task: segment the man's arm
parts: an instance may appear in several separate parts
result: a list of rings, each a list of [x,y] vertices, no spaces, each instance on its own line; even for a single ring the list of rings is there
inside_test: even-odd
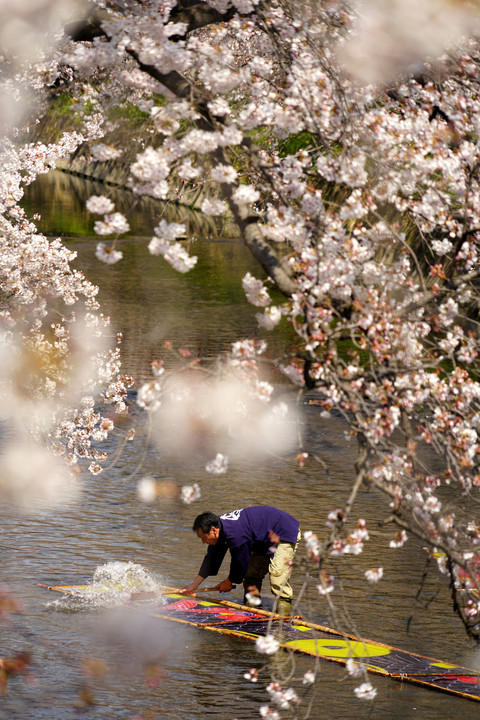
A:
[[[222,544],[212,545],[209,546],[197,576],[193,582],[186,586],[181,590],[182,594],[191,594],[198,588],[205,578],[217,575],[227,550],[227,546],[225,542],[220,543]]]
[[[236,547],[230,549],[231,559],[229,575],[229,581],[232,583],[241,583],[245,576],[251,557],[251,551],[250,547],[246,542]]]
[[[229,577],[222,581],[222,582],[215,586],[215,590],[217,590],[221,593],[229,592],[237,586],[233,583],[241,583],[244,577],[250,560],[251,554],[248,545],[244,544],[236,548],[230,548],[231,560]]]

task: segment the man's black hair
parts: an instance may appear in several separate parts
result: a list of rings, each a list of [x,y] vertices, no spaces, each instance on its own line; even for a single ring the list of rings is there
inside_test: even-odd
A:
[[[220,519],[217,515],[211,512],[207,511],[202,513],[195,518],[192,529],[195,533],[199,528],[203,533],[208,534],[212,527],[219,528],[221,524]]]

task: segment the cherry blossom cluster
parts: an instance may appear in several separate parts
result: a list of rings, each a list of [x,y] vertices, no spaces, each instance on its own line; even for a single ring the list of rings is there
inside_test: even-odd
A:
[[[196,483],[190,485],[183,485],[181,492],[181,501],[185,504],[190,504],[195,501],[199,499],[201,496],[200,486]]]
[[[100,260],[108,264],[114,264],[123,258],[123,253],[115,249],[116,240],[119,235],[129,231],[130,227],[124,215],[118,212],[114,212],[115,206],[113,202],[107,197],[103,195],[93,195],[86,201],[86,208],[90,213],[104,215],[104,220],[95,220],[94,227],[95,233],[99,235],[116,235],[115,239],[112,245],[108,246],[104,243],[98,243],[96,250],[96,257]]]
[[[279,643],[277,639],[271,634],[267,634],[266,636],[259,636],[256,641],[256,648],[259,653],[269,655],[274,654],[279,648]]]
[[[295,691],[290,687],[285,689],[277,682],[273,682],[268,685],[266,689],[271,698],[272,702],[281,709],[286,710],[290,709],[299,702],[299,698]]]
[[[169,263],[173,268],[182,273],[186,273],[196,265],[197,257],[189,255],[185,248],[180,242],[176,242],[177,238],[184,236],[186,232],[186,228],[184,224],[176,223],[168,223],[162,219],[160,223],[154,230],[155,236],[150,242],[148,247],[149,251],[152,255],[162,255]]]
[[[113,429],[112,413],[126,413],[126,380],[120,373],[120,335],[113,347],[105,340],[109,330],[109,319],[102,314],[96,299],[98,291],[81,273],[70,266],[77,253],[67,249],[59,239],[50,239],[39,233],[20,206],[24,184],[33,182],[37,175],[55,167],[55,162],[73,152],[80,143],[97,138],[99,125],[94,123],[84,132],[66,133],[55,143],[47,145],[40,142],[15,146],[5,138],[1,141],[2,170],[0,180],[0,230],[2,245],[0,268],[3,302],[0,323],[2,350],[1,377],[3,414],[12,431],[12,441],[0,461],[2,465],[2,493],[25,511],[74,499],[79,487],[72,483],[71,472],[85,463],[93,474],[100,472],[105,455],[98,447]]]

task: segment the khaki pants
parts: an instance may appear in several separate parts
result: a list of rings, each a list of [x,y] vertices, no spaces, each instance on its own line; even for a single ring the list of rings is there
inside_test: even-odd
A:
[[[300,529],[299,531],[296,543],[279,543],[274,555],[271,558],[253,551],[251,557],[244,581],[243,581],[245,592],[252,586],[256,586],[260,592],[262,582],[268,571],[271,590],[274,595],[280,598],[292,601],[293,593],[289,580],[292,570],[292,563],[301,535]]]

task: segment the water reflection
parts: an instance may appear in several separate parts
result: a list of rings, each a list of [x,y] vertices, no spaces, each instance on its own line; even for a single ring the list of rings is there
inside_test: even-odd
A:
[[[141,435],[128,445],[115,464],[98,477],[87,477],[80,504],[26,519],[3,506],[0,579],[22,598],[27,612],[12,625],[2,629],[2,653],[31,646],[35,654],[35,683],[30,685],[21,679],[11,680],[9,692],[0,705],[1,720],[68,720],[80,717],[73,704],[85,680],[80,663],[86,657],[107,657],[114,668],[119,666],[88,613],[55,613],[47,608],[52,598],[35,583],[75,583],[91,580],[96,568],[108,562],[135,562],[173,586],[181,586],[196,575],[204,550],[191,528],[193,517],[204,509],[222,512],[253,504],[275,504],[298,517],[304,530],[322,531],[327,513],[346,499],[352,478],[356,447],[346,441],[341,418],[322,419],[306,397],[303,401],[304,433],[326,465],[298,468],[290,457],[271,456],[263,460],[246,456],[224,476],[211,477],[201,464],[188,462],[179,453],[146,449]],[[100,299],[115,331],[123,331],[124,370],[141,380],[150,376],[150,362],[161,354],[165,338],[210,356],[225,350],[234,339],[257,332],[253,309],[247,305],[238,280],[246,270],[257,271],[241,243],[224,237],[191,241],[199,265],[185,278],[148,254],[145,238],[131,236],[120,243],[126,260],[112,267],[99,264],[94,255],[95,238],[66,231],[85,228],[84,200],[92,191],[76,181],[69,192],[67,179],[63,177],[61,194],[55,181],[53,192],[27,198],[32,209],[55,207],[45,229],[55,236],[65,229],[65,241],[78,252],[77,266],[102,287]],[[434,657],[480,667],[478,652],[466,640],[460,623],[451,611],[446,584],[433,567],[421,586],[427,556],[415,540],[383,557],[385,579],[375,587],[365,583],[364,570],[377,565],[393,531],[376,523],[390,513],[384,499],[373,492],[362,492],[355,515],[365,517],[371,538],[361,556],[347,563],[340,558],[336,572],[337,586],[343,587],[345,605],[359,634]],[[163,661],[163,676],[158,684],[148,688],[141,677],[123,671],[92,680],[98,708],[80,708],[80,716],[125,719],[149,712],[155,720],[203,718],[249,720],[258,716],[258,705],[267,702],[262,676],[258,685],[248,685],[242,675],[251,667],[261,667],[263,661],[250,644],[175,624],[172,647]],[[357,700],[352,693],[355,682],[345,677],[343,668],[325,661],[318,666],[319,677],[311,717],[341,720],[353,716],[362,720],[435,720],[460,714],[466,720],[478,717],[478,704],[378,677],[371,678],[380,692],[373,705]],[[167,497],[150,505],[141,504],[136,495],[137,478],[130,474],[142,459],[142,472],[178,484],[199,482],[203,499],[193,507],[181,504],[177,497]],[[329,626],[336,623],[313,586],[304,596],[303,611]],[[313,662],[305,656],[292,657],[292,677],[300,678]],[[289,329],[284,327],[271,343],[273,356],[289,338]],[[147,213],[141,218],[146,236],[158,220]],[[108,450],[114,454],[119,442],[112,436]],[[293,586],[298,593],[302,578],[293,574]],[[305,716],[307,706],[300,706],[299,717]]]
[[[261,277],[258,267],[238,238],[229,236],[229,228],[219,228],[215,220],[190,211],[186,208],[143,198],[130,214],[131,233],[119,241],[118,246],[125,258],[116,265],[108,266],[95,259],[95,248],[99,238],[93,235],[93,220],[85,210],[85,202],[90,194],[106,193],[106,188],[100,184],[55,172],[26,189],[25,205],[30,215],[39,212],[43,216],[38,228],[51,235],[64,235],[65,245],[79,253],[75,266],[81,269],[89,280],[100,287],[99,299],[104,311],[112,319],[112,333],[123,332],[123,371],[140,381],[150,377],[150,363],[161,356],[163,344],[169,339],[176,346],[187,346],[195,356],[213,357],[227,350],[233,340],[254,335],[269,337],[265,332],[259,330],[255,317],[255,309],[248,305],[240,281],[247,270]],[[161,257],[149,255],[147,246],[154,227],[163,216],[170,222],[184,222],[189,230],[189,239],[185,241],[188,251],[198,256],[197,266],[184,277],[174,270]],[[273,357],[291,336],[290,328],[285,324],[270,343]],[[132,196],[107,187],[120,210],[126,211],[131,207]]]
[[[29,216],[40,215],[40,219],[35,221],[38,229],[45,234],[70,237],[74,236],[85,237],[94,235],[93,226],[96,218],[85,211],[86,200],[92,195],[105,195],[115,203],[116,210],[127,216],[131,229],[126,237],[138,237],[151,235],[155,226],[164,218],[168,222],[185,223],[188,236],[235,238],[238,233],[233,223],[227,220],[208,217],[180,203],[164,202],[145,196],[138,196],[115,185],[102,183],[91,179],[59,171],[52,171],[45,175],[40,175],[33,184],[25,187],[25,195],[22,203]]]

